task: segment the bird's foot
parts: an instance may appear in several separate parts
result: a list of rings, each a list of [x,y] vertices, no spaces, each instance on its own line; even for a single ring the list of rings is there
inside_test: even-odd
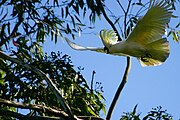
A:
[[[107,54],[109,54],[109,50],[105,45],[104,50]]]
[[[141,61],[145,62],[149,62],[148,59],[148,58],[152,58],[152,55],[146,52],[145,51],[145,55],[140,57]]]

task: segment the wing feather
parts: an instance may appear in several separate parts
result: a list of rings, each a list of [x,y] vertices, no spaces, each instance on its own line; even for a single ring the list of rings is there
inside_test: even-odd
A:
[[[77,50],[84,51],[88,50],[93,51],[104,53],[105,53],[104,48],[102,47],[84,47],[73,42],[72,42],[67,38],[65,38],[65,39],[70,47],[73,49]]]
[[[127,41],[128,42],[137,42],[143,44],[147,44],[157,40],[161,39],[165,32],[166,26],[167,23],[169,22],[172,15],[172,11],[168,11],[170,10],[168,9],[171,5],[164,1],[160,2],[152,3],[150,8],[143,18],[137,22],[137,23],[131,34],[128,36]]]

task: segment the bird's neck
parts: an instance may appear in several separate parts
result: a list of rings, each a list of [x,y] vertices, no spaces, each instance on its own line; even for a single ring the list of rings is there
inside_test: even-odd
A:
[[[120,41],[120,42],[114,45],[113,45],[109,48],[109,52],[112,53],[124,53],[124,49],[125,50],[127,46],[125,41]]]

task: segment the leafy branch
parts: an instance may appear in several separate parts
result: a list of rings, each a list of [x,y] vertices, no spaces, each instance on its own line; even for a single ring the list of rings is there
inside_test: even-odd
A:
[[[60,117],[55,117],[39,116],[31,116],[25,115],[15,112],[3,109],[0,109],[0,115],[1,115],[5,116],[3,115],[14,117],[20,119],[32,119],[41,120],[45,119],[50,120],[62,120],[62,119],[64,120],[69,119],[69,115],[63,111],[61,110],[57,110],[53,108],[45,106],[45,105],[29,104],[24,104],[17,102],[11,101],[0,98],[0,103],[1,105],[5,105],[11,107],[17,107],[17,108],[33,110],[40,111],[53,114],[53,115],[57,115]],[[77,120],[78,118],[80,119],[87,120],[91,119],[92,120],[103,120],[103,119],[98,117],[92,116],[77,116]],[[4,114],[5,113],[7,114]]]
[[[57,88],[53,83],[52,81],[45,73],[38,69],[34,67],[24,63],[19,60],[15,58],[13,58],[5,54],[1,51],[0,52],[0,57],[7,60],[11,61],[15,63],[28,69],[29,70],[30,70],[37,74],[42,78],[40,79],[44,79],[47,83],[56,96],[58,100],[59,100],[65,111],[66,112],[69,114],[70,118],[74,118],[74,116],[71,110],[70,109],[70,108],[64,100],[60,92]]]
[[[29,116],[25,115],[15,112],[9,110],[1,109],[0,110],[0,115],[13,117],[18,119],[29,120],[45,120],[43,119],[50,120],[64,120],[66,119],[62,119],[59,117],[53,117],[39,116]]]
[[[91,102],[96,102],[94,101],[89,101],[89,103],[87,102],[85,103],[90,104],[90,105],[88,109],[92,109],[90,112],[94,114],[87,114],[83,116],[83,115],[76,113],[75,112],[76,116],[72,114],[71,108],[73,111],[76,107],[68,107],[72,104],[67,104],[63,97],[62,96],[60,92],[52,81],[51,79],[51,73],[50,75],[50,79],[45,73],[33,66],[25,63],[16,58],[10,57],[12,56],[7,55],[1,51],[0,52],[0,58],[10,61],[17,64],[17,66],[23,67],[35,73],[42,79],[46,81],[51,90],[55,95],[57,97],[57,101],[59,101],[63,108],[63,109],[64,112],[62,114],[60,109],[60,112],[58,107],[58,110],[52,109],[54,108],[39,105],[25,104],[21,104],[16,102],[12,102],[7,100],[7,101],[1,98],[0,100],[0,104],[3,104],[7,106],[20,108],[27,109],[31,109],[45,113],[47,112],[53,114],[53,115],[58,114],[58,116],[64,116],[61,118],[74,119],[90,119],[103,120],[98,115],[94,116],[91,116],[97,113],[93,113],[94,108]],[[12,114],[12,118],[14,115],[15,117],[19,115],[19,116],[23,117],[25,115],[18,114],[14,114],[11,112],[7,111],[7,113],[10,117]],[[97,96],[93,94],[95,93],[92,92],[89,93],[93,96],[90,98],[94,97],[99,97]],[[78,79],[76,82],[75,86],[77,86],[77,83],[81,82],[79,80],[80,80],[78,77]],[[100,100],[98,98],[98,101],[95,101],[99,104]],[[96,109],[102,109],[103,106],[100,107]],[[75,93],[76,89],[73,93],[75,95],[76,95]],[[35,119],[33,118],[26,118],[29,119]],[[86,99],[90,100],[92,99],[88,98]],[[81,90],[79,86],[78,88],[80,90]],[[80,73],[79,76],[80,77],[81,77]],[[70,95],[68,96],[72,99],[70,96]],[[42,111],[44,110],[45,112]],[[81,95],[83,95],[82,93]],[[99,98],[101,95],[99,94],[100,95]],[[84,98],[83,100],[85,100]],[[83,104],[82,102],[81,104]],[[47,119],[46,117],[45,119]],[[55,58],[55,55],[54,56]],[[81,97],[82,99],[82,96]],[[68,100],[67,101],[68,103]]]
[[[68,114],[61,110],[57,110],[50,107],[48,107],[44,105],[30,104],[24,104],[17,102],[7,100],[0,98],[0,104],[6,105],[10,107],[15,107],[23,109],[28,109],[40,111],[45,111],[52,114],[57,115],[58,113],[58,116],[64,118],[68,118]]]

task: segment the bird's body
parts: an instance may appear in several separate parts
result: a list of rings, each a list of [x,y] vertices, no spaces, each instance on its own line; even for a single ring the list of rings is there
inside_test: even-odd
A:
[[[126,41],[121,41],[119,42],[117,43],[119,44],[112,45],[109,49],[109,54],[115,54],[121,56],[130,56],[137,57],[141,57],[142,54],[146,51],[143,45],[139,44],[138,44],[135,42],[130,43]]]
[[[157,2],[155,1],[151,3],[151,5],[149,9],[143,18],[138,21],[135,27],[126,40],[122,41],[118,41],[118,38],[113,30],[107,30],[105,29],[100,31],[100,37],[104,45],[104,49],[103,47],[95,48],[97,47],[84,47],[71,42],[67,37],[66,40],[70,46],[74,49],[79,50],[88,50],[116,55],[121,56],[132,56],[137,58],[140,62],[142,66],[154,66],[162,64],[168,57],[170,52],[169,47],[169,43],[165,37],[163,37],[165,32],[166,27],[169,22],[172,15],[172,11],[170,11],[170,8],[171,4],[169,4],[165,1],[162,0]]]

